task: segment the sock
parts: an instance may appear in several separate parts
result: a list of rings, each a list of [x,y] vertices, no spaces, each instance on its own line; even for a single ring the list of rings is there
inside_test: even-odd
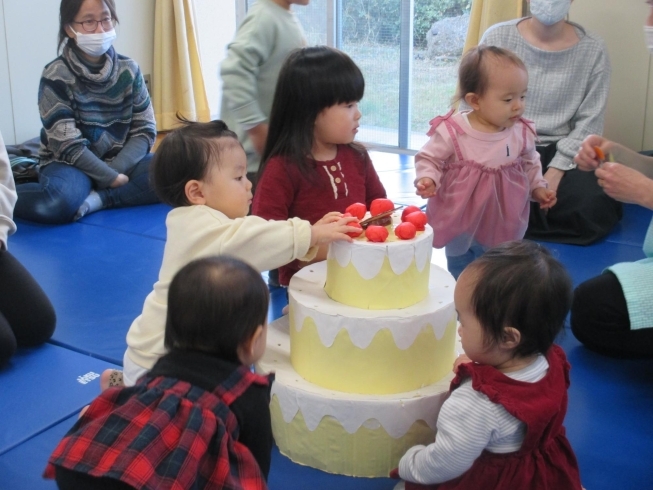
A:
[[[99,195],[96,191],[92,190],[85,200],[80,206],[75,215],[74,221],[81,219],[84,215],[90,214],[99,210],[103,209],[104,205]]]

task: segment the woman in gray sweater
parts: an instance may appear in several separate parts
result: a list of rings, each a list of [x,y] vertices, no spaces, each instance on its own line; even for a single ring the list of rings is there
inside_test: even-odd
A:
[[[540,144],[538,148],[542,158],[542,165],[549,188],[557,191],[558,204],[547,213],[540,210],[538,204],[532,205],[527,238],[586,245],[606,235],[621,218],[621,205],[603,192],[593,175],[577,170],[573,159],[582,142],[589,134],[602,134],[611,70],[606,47],[602,40],[579,25],[566,20],[571,0],[530,0],[531,16],[498,24],[488,29],[481,40],[481,44],[495,45],[515,52],[524,62],[528,69],[529,79],[525,117],[535,122]]]

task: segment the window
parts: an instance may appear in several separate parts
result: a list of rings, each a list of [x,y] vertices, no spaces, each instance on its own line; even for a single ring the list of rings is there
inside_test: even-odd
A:
[[[448,111],[456,88],[457,70],[467,30],[471,0],[312,0],[308,6],[294,5],[293,9],[302,24],[309,45],[326,44],[347,52],[361,68],[366,80],[365,96],[361,102],[362,119],[358,139],[373,146],[413,151],[419,149],[427,139],[425,135],[430,119]],[[247,8],[256,0],[242,0]]]

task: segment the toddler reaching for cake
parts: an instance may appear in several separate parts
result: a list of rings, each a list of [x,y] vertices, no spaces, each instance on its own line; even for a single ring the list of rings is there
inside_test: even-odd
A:
[[[454,300],[460,324],[459,333],[465,355],[455,362],[456,376],[452,382],[450,395],[440,409],[435,441],[427,446],[414,446],[401,458],[398,469],[390,474],[406,481],[395,486],[408,490],[427,489],[538,489],[581,490],[577,460],[565,435],[563,424],[567,408],[567,389],[569,385],[569,365],[562,349],[552,343],[562,328],[571,303],[572,285],[564,267],[544,248],[534,242],[512,241],[491,249],[464,269],[455,287]]]
[[[318,246],[336,240],[352,240],[346,233],[355,232],[357,228],[347,225],[356,218],[341,218],[339,213],[329,213],[312,225],[307,221],[296,218],[280,221],[268,221],[256,216],[247,216],[252,198],[251,183],[246,176],[246,156],[234,133],[220,120],[207,123],[189,123],[166,136],[157,150],[152,163],[152,179],[154,188],[162,201],[173,206],[166,219],[167,237],[163,259],[158,279],[145,301],[141,315],[134,320],[127,334],[127,349],[124,356],[124,385],[131,386],[167,352],[164,343],[164,331],[167,308],[167,293],[171,279],[180,268],[191,260],[212,255],[228,254],[246,261],[258,271],[274,269],[296,259],[309,260],[316,254]],[[102,380],[108,380],[109,375],[105,373]]]

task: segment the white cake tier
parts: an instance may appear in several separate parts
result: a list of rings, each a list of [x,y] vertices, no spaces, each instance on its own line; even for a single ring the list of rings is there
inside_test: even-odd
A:
[[[439,409],[445,398],[453,375],[450,373],[438,382],[420,389],[392,395],[370,395],[350,394],[322,388],[303,379],[293,368],[290,362],[289,318],[285,316],[269,324],[266,353],[256,366],[260,373],[277,372],[271,391],[271,410],[274,436],[280,450],[294,461],[330,472],[359,476],[386,476],[406,450],[414,445],[432,442]]]
[[[428,267],[430,263],[432,251],[433,229],[427,225],[425,230],[410,240],[399,240],[392,229],[386,242],[378,243],[368,241],[364,236],[351,242],[339,241],[330,244],[327,259],[328,266],[325,290],[330,297],[340,303],[360,308],[378,310],[401,308],[409,307],[425,298],[428,293]]]
[[[429,263],[429,289],[425,300],[406,308],[387,310],[367,310],[344,305],[330,298],[323,289],[327,266],[322,262],[305,267],[294,276],[289,286],[291,361],[294,369],[305,379],[322,387],[350,393],[369,394],[392,394],[417,389],[438,381],[450,371],[453,360],[453,346],[456,333],[456,315],[453,301],[454,279],[448,272]]]

